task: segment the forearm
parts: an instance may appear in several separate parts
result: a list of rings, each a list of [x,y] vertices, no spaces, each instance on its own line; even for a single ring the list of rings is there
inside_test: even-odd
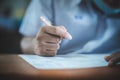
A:
[[[26,54],[33,54],[34,52],[34,39],[33,41],[34,37],[23,37],[20,44],[21,46],[22,52]]]

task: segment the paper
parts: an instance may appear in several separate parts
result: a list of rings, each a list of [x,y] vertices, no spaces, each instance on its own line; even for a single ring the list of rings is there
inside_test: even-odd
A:
[[[77,54],[73,55],[58,55],[54,57],[44,57],[36,55],[18,55],[34,67],[38,69],[68,69],[83,68],[89,68],[96,67],[107,66],[107,62],[104,60],[104,56],[108,55],[106,54]]]

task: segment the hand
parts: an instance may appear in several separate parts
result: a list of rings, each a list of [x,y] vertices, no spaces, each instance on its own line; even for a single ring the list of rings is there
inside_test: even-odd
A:
[[[35,39],[35,41],[34,50],[35,54],[45,56],[55,56],[57,52],[58,48],[59,50],[60,45],[59,45],[62,39],[62,38],[71,39],[72,39],[71,35],[69,34],[65,28],[66,27],[60,26],[56,27],[52,26],[46,26],[42,27],[40,31],[38,33]]]
[[[118,52],[116,52],[112,54],[109,56],[105,56],[105,60],[108,62],[108,66],[115,66],[119,61],[120,63],[120,51]]]

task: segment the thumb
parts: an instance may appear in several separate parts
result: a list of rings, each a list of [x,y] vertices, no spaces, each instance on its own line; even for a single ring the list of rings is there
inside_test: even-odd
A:
[[[63,37],[70,40],[72,39],[72,35],[71,37],[70,33],[66,32],[66,33]]]
[[[70,40],[72,39],[72,37],[68,31],[67,33],[67,31],[64,27],[63,29],[63,25],[62,27],[56,27],[56,32],[59,36],[67,39]]]

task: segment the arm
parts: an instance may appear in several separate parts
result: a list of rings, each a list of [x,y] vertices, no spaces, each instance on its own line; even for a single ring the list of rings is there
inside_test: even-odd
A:
[[[34,37],[23,37],[20,43],[22,51],[24,52],[22,53],[30,54],[34,53],[34,39],[33,41]]]
[[[47,56],[52,56],[56,55],[58,48],[59,50],[59,45],[61,41],[62,38],[70,39],[72,38],[71,36],[63,26],[59,26],[55,27],[51,26],[45,26],[41,28],[36,37],[24,37],[21,41],[21,47],[24,53],[29,53],[27,54],[34,53],[38,55]]]
[[[24,54],[25,53],[33,53],[33,42],[32,44],[34,37],[35,39],[35,37],[41,26],[43,26],[43,25],[40,21],[39,17],[41,16],[45,16],[48,21],[49,21],[49,19],[51,16],[50,12],[52,11],[48,10],[50,8],[50,4],[51,2],[49,1],[47,2],[43,0],[32,0],[27,9],[25,15],[23,19],[23,21],[20,28],[19,32],[24,36],[21,40],[20,45],[21,43],[21,48]],[[46,6],[47,10],[43,8]]]

